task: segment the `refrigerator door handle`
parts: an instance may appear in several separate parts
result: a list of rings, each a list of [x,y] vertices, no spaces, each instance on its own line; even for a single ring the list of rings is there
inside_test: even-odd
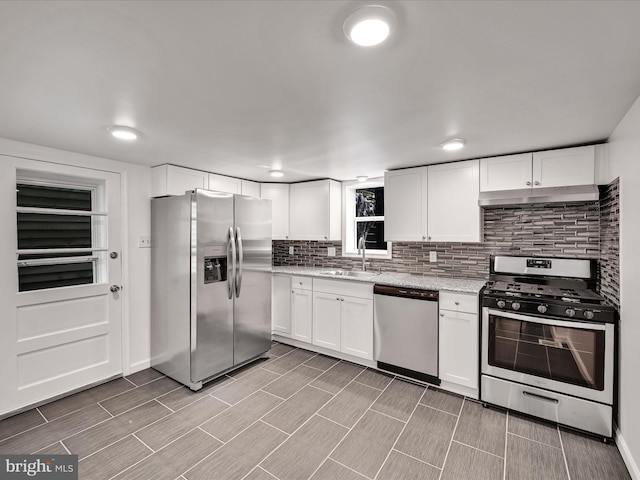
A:
[[[236,277],[235,282],[235,292],[236,298],[239,298],[241,289],[243,273],[243,246],[241,232],[240,227],[236,227],[236,239],[238,251],[238,268]]]
[[[234,294],[235,286],[236,258],[236,244],[234,235],[232,227],[229,227],[229,234],[227,242],[227,274],[228,294],[228,298],[232,299]]]

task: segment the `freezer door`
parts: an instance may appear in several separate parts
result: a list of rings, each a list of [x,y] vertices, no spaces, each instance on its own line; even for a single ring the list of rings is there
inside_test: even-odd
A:
[[[235,286],[234,319],[234,363],[238,364],[265,353],[270,349],[271,315],[271,264],[272,260],[271,229],[271,200],[242,196],[235,196],[235,234],[238,253],[238,265]]]
[[[191,375],[193,383],[200,382],[233,366],[233,270],[234,259],[229,245],[233,243],[233,195],[197,189],[192,197],[191,231]]]

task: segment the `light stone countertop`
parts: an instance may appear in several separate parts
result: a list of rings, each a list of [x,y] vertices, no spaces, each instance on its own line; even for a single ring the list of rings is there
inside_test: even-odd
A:
[[[428,290],[440,290],[456,292],[478,294],[486,282],[482,280],[431,276],[425,276],[402,273],[385,272],[381,273],[371,272],[369,276],[363,277],[351,277],[334,275],[329,272],[343,269],[336,268],[324,268],[302,267],[282,266],[272,268],[272,272],[276,273],[334,279],[334,280],[351,281],[411,288],[416,288]]]

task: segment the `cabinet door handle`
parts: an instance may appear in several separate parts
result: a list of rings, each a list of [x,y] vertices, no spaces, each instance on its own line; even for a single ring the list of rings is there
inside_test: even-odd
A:
[[[446,315],[444,313],[440,313],[440,316],[443,317]]]
[[[341,299],[338,297],[336,297],[336,300],[338,301]]]
[[[534,185],[538,186],[541,185],[541,182],[537,181],[534,181]]]
[[[531,186],[531,181],[527,181],[526,184],[527,186]]]
[[[459,301],[456,301],[454,302],[457,307],[459,305]]]
[[[340,301],[344,301],[344,298],[341,298]]]

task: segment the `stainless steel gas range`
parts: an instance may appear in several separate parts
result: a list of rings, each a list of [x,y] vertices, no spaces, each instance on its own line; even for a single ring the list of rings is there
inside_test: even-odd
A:
[[[610,438],[613,433],[614,373],[616,312],[595,292],[597,268],[596,260],[495,255],[491,260],[489,281],[482,297],[482,342],[481,401],[497,405]]]

